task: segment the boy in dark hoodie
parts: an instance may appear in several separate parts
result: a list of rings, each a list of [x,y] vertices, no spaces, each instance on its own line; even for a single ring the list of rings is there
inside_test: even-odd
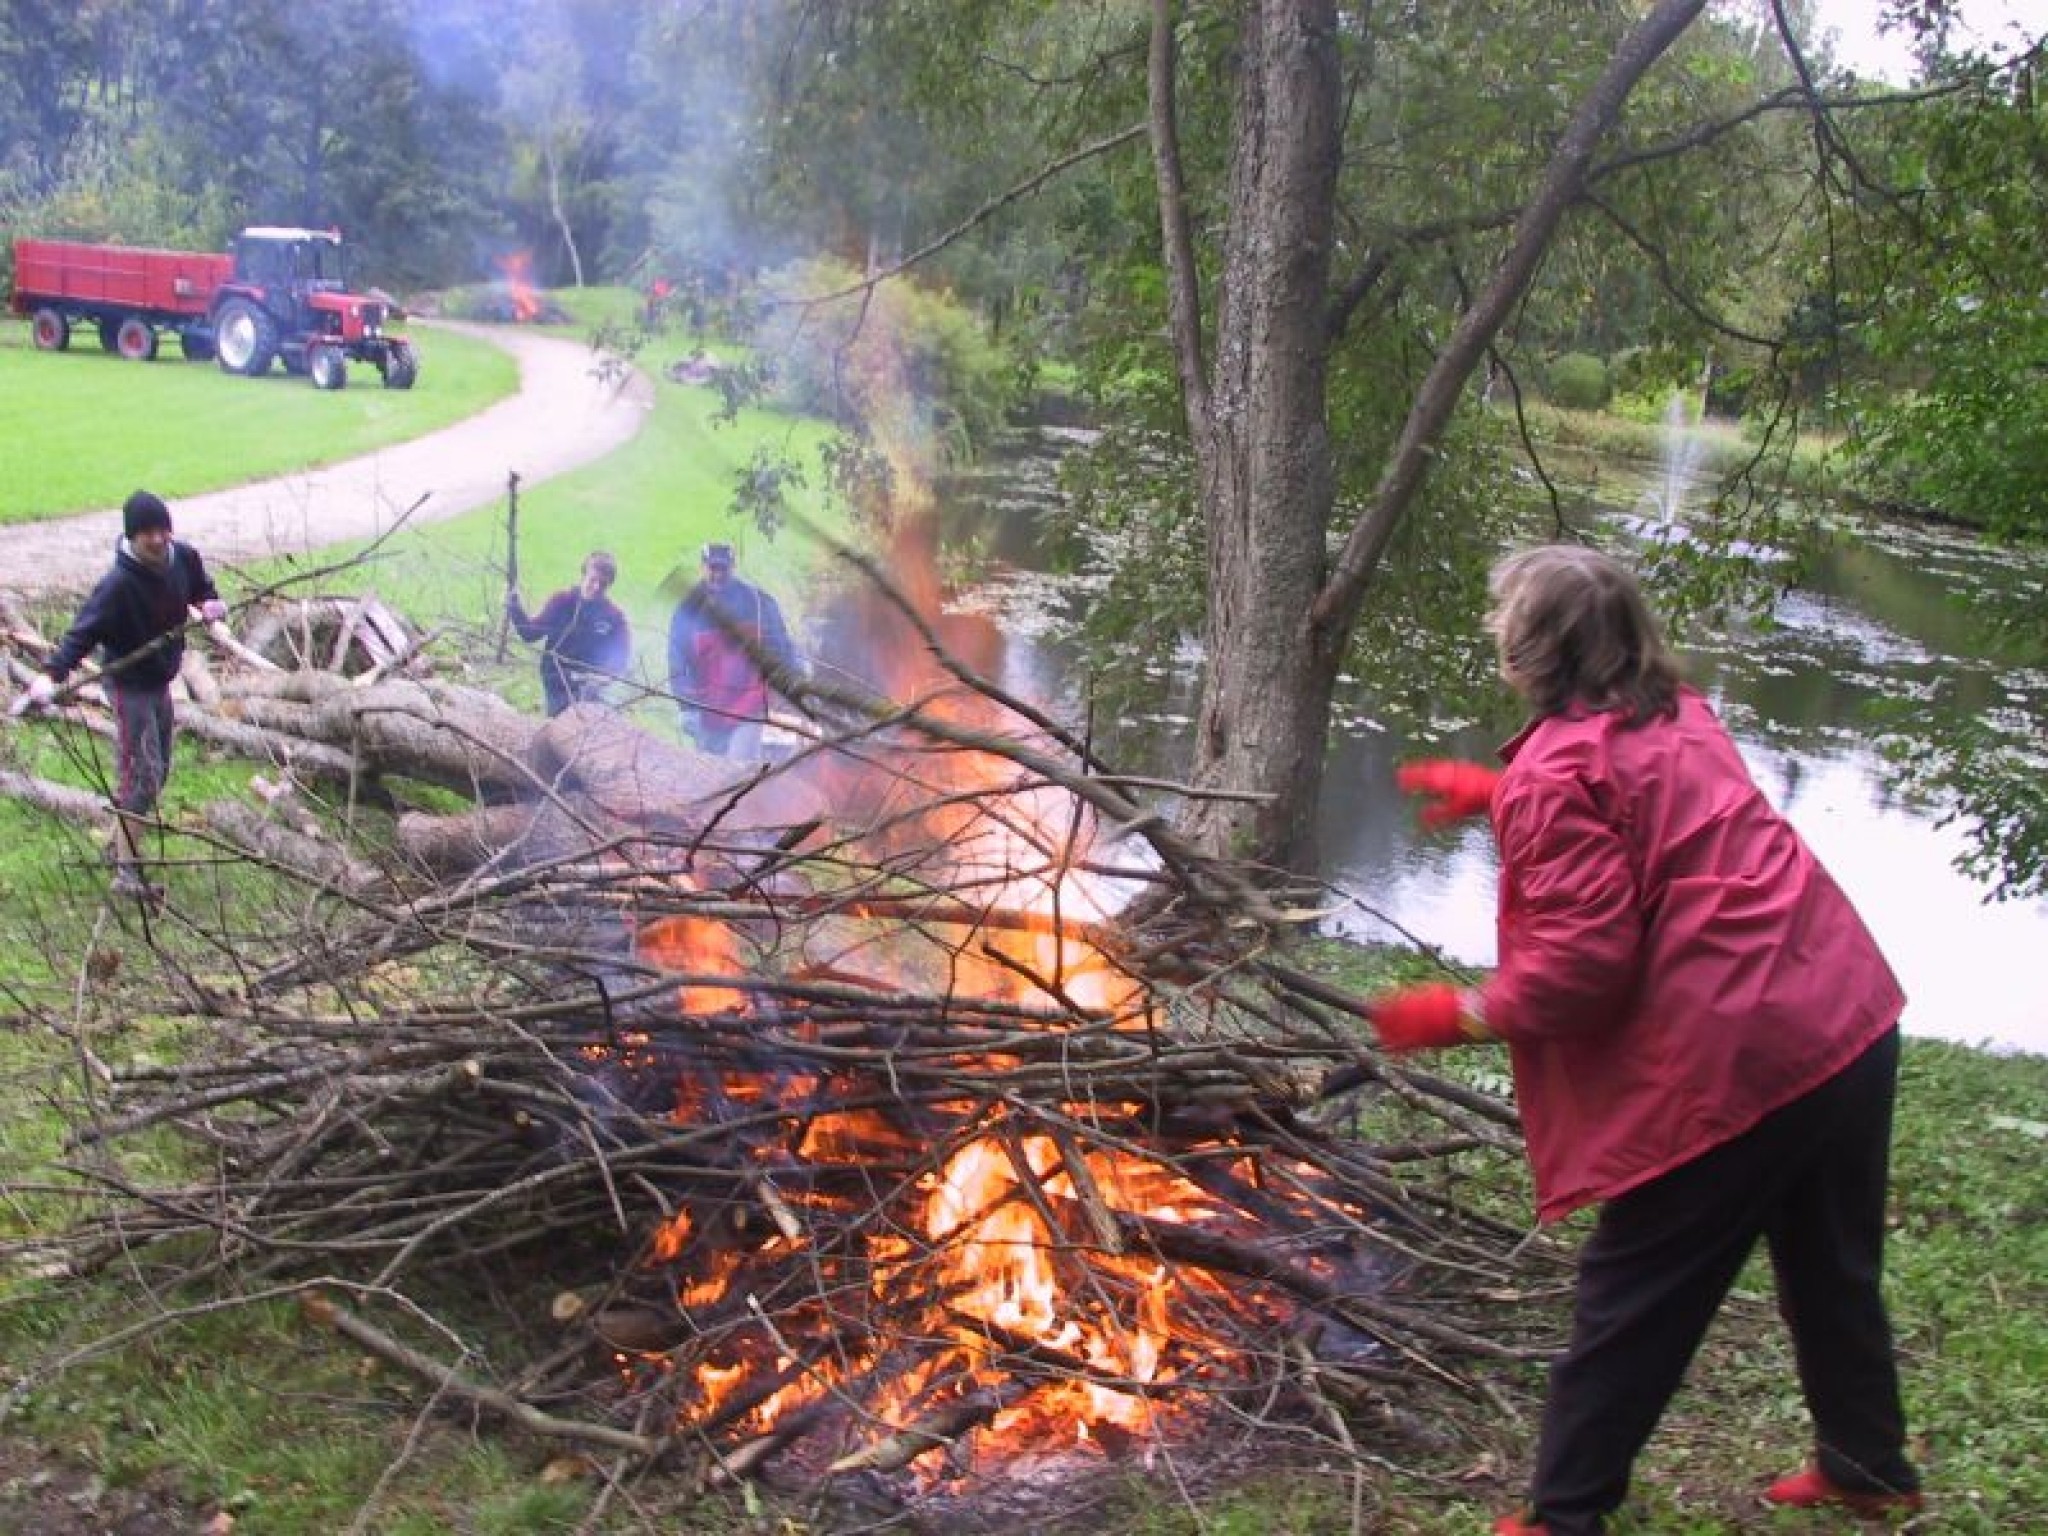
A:
[[[162,498],[139,489],[123,505],[123,536],[117,544],[113,566],[79,608],[71,626],[15,706],[16,714],[46,708],[70,673],[95,647],[101,652],[102,682],[115,716],[118,765],[115,830],[111,847],[117,893],[149,899],[159,894],[139,874],[139,824],[153,814],[170,768],[175,718],[169,690],[183,659],[185,626],[196,617],[208,623],[224,620],[227,612],[197,550],[173,540],[170,512]]]

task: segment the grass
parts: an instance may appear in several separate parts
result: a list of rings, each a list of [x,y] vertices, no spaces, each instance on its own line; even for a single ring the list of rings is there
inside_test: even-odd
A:
[[[85,329],[63,353],[39,353],[31,346],[27,322],[0,320],[0,523],[17,523],[117,505],[140,484],[173,499],[351,457],[428,432],[474,414],[517,389],[517,368],[506,354],[485,342],[447,331],[413,331],[422,357],[419,383],[409,391],[385,390],[370,367],[353,365],[346,389],[324,393],[277,367],[259,380],[231,376],[211,364],[186,362],[172,342],[151,364],[139,365],[103,351]]]
[[[1842,463],[1832,456],[1836,445],[1832,436],[1807,429],[1790,445],[1782,435],[1762,464],[1755,466],[1760,444],[1743,425],[1716,418],[1682,428],[1700,474],[1718,480],[1753,469],[1767,478],[1781,479],[1790,491],[1838,494],[1841,490]],[[1598,467],[1633,460],[1651,470],[1662,464],[1670,450],[1670,429],[1660,421],[1644,420],[1617,413],[1574,410],[1531,399],[1525,402],[1524,411],[1533,441],[1564,466],[1580,460]]]
[[[594,1526],[581,1525],[593,1497],[590,1469],[555,1446],[431,1410],[428,1394],[319,1332],[282,1301],[161,1321],[120,1349],[38,1382],[0,1423],[0,1527],[14,1518],[13,1495],[52,1475],[57,1486],[151,1494],[180,1514],[158,1529],[195,1529],[215,1510],[232,1515],[237,1536],[312,1536],[354,1528],[384,1536],[757,1532],[793,1536],[827,1528],[809,1508],[651,1481]],[[2048,1527],[2048,1191],[2048,1060],[1908,1041],[1896,1141],[1890,1287],[1912,1422],[1934,1503],[1920,1532],[1973,1533]],[[0,1355],[18,1370],[171,1304],[142,1273],[57,1282],[37,1272],[36,1238],[61,1228],[73,1197],[54,1188],[51,1164],[68,1157],[54,1100],[88,1086],[77,1039],[50,1029],[86,1030],[102,1058],[176,1060],[180,1036],[170,1025],[104,1007],[88,973],[151,961],[102,922],[95,852],[79,835],[10,800],[0,803],[0,1087]],[[732,528],[724,494],[762,445],[807,451],[817,429],[761,414],[720,426],[707,391],[662,385],[646,432],[618,456],[523,494],[521,556],[531,597],[569,578],[587,548],[606,544],[622,559],[621,597],[641,630],[642,661],[658,656],[665,575],[705,536],[746,536],[745,562],[796,598],[813,555]],[[1753,1490],[1802,1457],[1806,1432],[1763,1270],[1751,1269],[1645,1458],[1623,1533],[1848,1533],[1851,1523],[1824,1516],[1760,1516]],[[1150,1484],[1087,1516],[1088,1529],[1139,1536],[1318,1536],[1357,1529],[1424,1536],[1474,1532],[1513,1500],[1528,1454],[1535,1374],[1505,1370],[1497,1380],[1500,1434],[1491,1442],[1370,1466],[1362,1484],[1333,1468],[1290,1464],[1183,1502]],[[475,636],[490,629],[501,577],[503,518],[493,510],[435,526],[350,578]],[[0,737],[0,765],[79,783],[100,782],[108,753],[96,737],[8,728]],[[210,760],[184,741],[165,809],[174,818],[246,779],[245,765]],[[1312,968],[1353,991],[1371,991],[1417,962],[1330,945],[1312,955]],[[492,1294],[449,1298],[448,1314],[485,1345],[529,1316]],[[1527,1189],[1519,1170],[1492,1164],[1469,1170],[1520,1221]],[[477,674],[533,701],[532,657],[516,646],[505,664]],[[1449,1069],[1498,1087],[1499,1052],[1469,1051]],[[651,371],[686,345],[663,340],[641,360]],[[110,443],[124,477],[143,462]]]

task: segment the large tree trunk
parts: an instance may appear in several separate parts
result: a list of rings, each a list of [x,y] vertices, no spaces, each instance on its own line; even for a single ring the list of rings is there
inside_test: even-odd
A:
[[[1386,547],[1421,490],[1432,454],[1478,360],[1532,280],[1564,214],[1583,192],[1594,152],[1643,74],[1704,9],[1705,0],[1658,0],[1628,34],[1560,137],[1543,181],[1532,190],[1505,251],[1421,387],[1366,514],[1349,533],[1335,563],[1327,555],[1334,503],[1325,388],[1330,347],[1332,213],[1341,158],[1339,40],[1332,0],[1252,0],[1243,12],[1227,238],[1216,305],[1218,346],[1212,375],[1203,360],[1198,269],[1182,183],[1174,116],[1171,0],[1153,0],[1151,116],[1173,344],[1195,454],[1209,562],[1205,673],[1190,784],[1180,829],[1198,849],[1298,868],[1308,863],[1336,674]]]
[[[1196,790],[1229,790],[1232,799],[1192,799],[1183,829],[1202,847],[1286,859],[1305,853],[1339,649],[1320,642],[1307,619],[1323,578],[1333,488],[1325,408],[1326,302],[1340,143],[1336,21],[1331,0],[1261,0],[1246,14],[1238,84],[1230,208],[1212,380],[1189,400],[1208,542],[1207,672],[1190,780]]]

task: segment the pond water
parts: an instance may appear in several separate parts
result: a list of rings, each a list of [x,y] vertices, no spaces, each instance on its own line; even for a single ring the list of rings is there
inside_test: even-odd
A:
[[[1990,902],[1991,887],[1956,867],[1967,831],[1889,790],[1869,709],[1881,700],[1995,720],[2038,745],[2048,737],[2048,659],[1987,661],[1975,619],[1993,590],[2016,592],[2048,616],[2048,557],[1988,549],[1961,535],[1916,527],[1861,525],[1831,541],[1798,590],[1781,595],[1768,625],[1713,636],[1685,652],[1690,673],[1714,701],[1765,793],[1787,815],[1854,901],[1900,976],[1909,999],[1902,1026],[1910,1034],[2048,1055],[2048,900]],[[1419,752],[1487,757],[1494,739],[1471,734],[1419,749],[1377,724],[1368,696],[1340,707],[1319,823],[1324,875],[1347,899],[1328,926],[1351,937],[1419,941],[1473,968],[1494,962],[1495,851],[1483,826],[1426,834],[1393,784],[1394,764]],[[1035,573],[1035,518],[1047,495],[1049,441],[953,501],[954,517],[973,516],[1001,570],[969,600],[998,613],[1011,642],[1003,684],[1047,700],[1062,693],[1064,660],[1042,638],[1044,613],[1071,593]],[[1169,754],[1183,720],[1158,719]],[[1171,770],[1173,763],[1123,763],[1124,768]]]

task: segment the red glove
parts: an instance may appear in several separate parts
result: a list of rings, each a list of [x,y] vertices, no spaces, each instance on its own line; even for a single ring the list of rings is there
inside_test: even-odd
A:
[[[1472,1009],[1466,989],[1447,983],[1430,983],[1402,988],[1369,1005],[1369,1015],[1382,1049],[1396,1054],[1427,1048],[1461,1045],[1493,1038]]]
[[[1500,772],[1476,763],[1446,759],[1427,759],[1400,764],[1396,772],[1396,784],[1403,792],[1429,797],[1419,816],[1424,827],[1435,828],[1487,813],[1494,788],[1499,782]]]

